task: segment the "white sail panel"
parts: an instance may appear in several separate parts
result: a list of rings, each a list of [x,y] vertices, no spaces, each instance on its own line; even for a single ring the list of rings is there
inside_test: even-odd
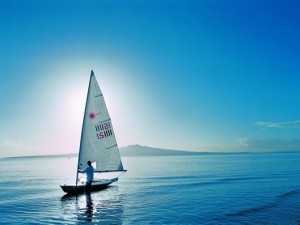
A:
[[[99,86],[95,77],[93,71],[92,71],[90,79],[89,87],[85,111],[83,124],[81,138],[79,157],[78,166],[79,169],[84,169],[87,165],[87,161],[90,161],[97,164],[94,167],[95,171],[119,170],[123,170],[123,166],[121,160],[120,155],[111,121],[109,116],[103,96]]]

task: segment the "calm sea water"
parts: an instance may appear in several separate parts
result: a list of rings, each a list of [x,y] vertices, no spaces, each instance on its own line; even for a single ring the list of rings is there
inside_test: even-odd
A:
[[[0,224],[79,224],[83,223],[98,224],[281,224],[300,224],[300,153],[281,153],[279,154],[249,154],[161,157],[123,157],[123,163],[128,172],[120,177],[119,181],[103,191],[95,192],[88,196],[83,194],[78,196],[65,196],[58,185],[75,181],[74,173],[76,169],[76,158],[64,158],[0,160]]]

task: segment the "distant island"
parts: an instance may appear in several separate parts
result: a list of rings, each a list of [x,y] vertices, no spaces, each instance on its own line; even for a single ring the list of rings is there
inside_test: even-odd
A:
[[[215,155],[228,154],[226,155],[233,154],[247,154],[254,153],[252,154],[258,153],[256,154],[263,153],[289,153],[287,152],[199,152],[193,151],[175,150],[169,149],[155,148],[146,146],[136,145],[128,145],[130,146],[120,148],[120,153],[122,157],[137,157],[158,156],[183,156],[204,155]],[[0,158],[0,160],[9,159],[16,159],[37,158],[68,158],[77,157],[79,153],[68,153],[70,154],[66,154],[44,155],[24,156],[20,156],[10,157]],[[292,152],[296,152],[294,151],[289,151]]]
[[[201,152],[189,151],[177,150],[169,149],[155,148],[146,146],[136,145],[129,145],[129,146],[121,148],[120,147],[120,152],[121,156],[179,156],[194,155],[213,154],[219,154],[221,153]]]
[[[120,153],[122,157],[127,157],[148,156],[181,156],[198,155],[219,154],[229,154],[227,153],[223,153],[201,152],[190,151],[176,150],[166,149],[147,147],[149,146],[133,145],[129,145],[129,146],[121,148],[120,149]],[[23,156],[7,157],[1,159],[16,159],[37,158],[66,158],[77,157],[79,153],[72,153],[68,154],[45,155]]]

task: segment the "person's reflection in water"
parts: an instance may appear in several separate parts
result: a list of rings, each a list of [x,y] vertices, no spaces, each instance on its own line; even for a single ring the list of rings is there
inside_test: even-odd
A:
[[[86,212],[85,210],[86,217],[86,221],[88,222],[92,222],[93,217],[93,213],[94,209],[93,210],[93,205],[91,197],[91,194],[90,193],[86,193],[85,195],[86,199]]]

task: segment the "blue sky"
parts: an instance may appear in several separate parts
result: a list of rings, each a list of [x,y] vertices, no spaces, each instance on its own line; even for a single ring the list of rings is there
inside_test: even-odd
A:
[[[120,148],[132,144],[138,144],[156,147],[202,151],[277,151],[300,150],[300,41],[299,16],[300,4],[296,1],[220,1],[45,1],[10,1],[2,0],[0,4],[0,138],[0,156],[65,153],[78,151],[80,132],[90,71],[93,69],[104,94]]]

